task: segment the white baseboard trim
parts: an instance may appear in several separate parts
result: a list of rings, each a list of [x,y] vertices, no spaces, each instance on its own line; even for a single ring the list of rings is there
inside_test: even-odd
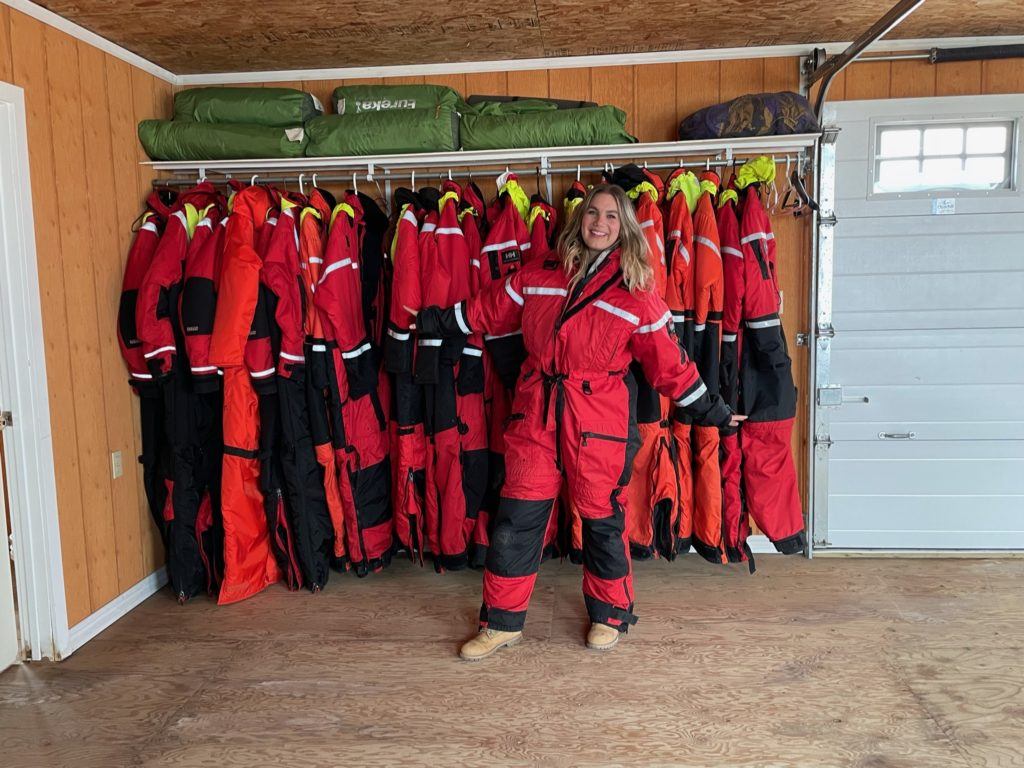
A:
[[[61,650],[58,660],[66,658],[115,622],[124,616],[142,602],[160,590],[168,581],[166,568],[161,567],[70,629],[68,637],[68,647]]]

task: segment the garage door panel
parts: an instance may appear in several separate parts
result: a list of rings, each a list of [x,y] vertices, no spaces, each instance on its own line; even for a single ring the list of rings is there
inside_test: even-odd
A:
[[[853,494],[834,496],[834,505],[830,507],[830,528],[835,531],[850,530],[904,531],[913,529],[917,524],[914,520],[925,519],[935,530],[950,531],[961,531],[966,528],[1005,533],[1011,532],[1022,533],[1020,516],[1015,513],[1024,502],[1024,497],[975,495],[961,496],[938,495],[912,497],[883,495]],[[970,526],[964,526],[965,521],[970,521]]]
[[[930,442],[922,447],[919,441],[879,441],[874,442],[858,441],[837,441],[830,450],[833,461],[896,461],[907,458],[916,459],[928,458],[933,460],[958,459],[963,458],[964,448],[955,441],[940,441]],[[1016,440],[978,440],[971,448],[971,458],[977,460],[1024,460],[1024,441]]]
[[[847,275],[835,281],[834,300],[837,311],[852,312],[890,311],[911,312],[924,309],[947,308],[951,313],[948,321],[943,327],[960,327],[957,323],[957,313],[972,311],[976,306],[991,309],[1013,309],[1019,306],[1024,288],[1024,271],[1010,270],[1003,272],[991,270],[982,272],[968,271],[957,273],[901,273],[861,275]]]
[[[833,311],[833,324],[838,333],[852,331],[889,330],[894,328],[909,329],[929,329],[949,327],[951,310],[956,313],[955,323],[957,328],[975,328],[979,329],[1006,328],[1024,329],[1024,309],[975,308],[970,310],[927,309],[907,310],[866,310],[857,312],[840,310]]]
[[[921,530],[913,527],[900,531],[850,530],[832,530],[830,525],[829,547],[837,549],[958,550],[1017,550],[1024,549],[1024,532],[985,531],[973,528],[960,531]]]
[[[916,275],[995,272],[1005,273],[1007,266],[1007,253],[1018,253],[1023,245],[1018,233],[986,233],[986,248],[967,256],[963,251],[963,233],[947,238],[934,238],[928,249],[920,249],[919,235],[883,235],[877,233],[871,234],[844,235],[843,246],[835,256],[834,273],[835,277],[861,276]],[[1024,263],[1020,269],[1014,271],[1018,285],[1024,285]]]
[[[1024,495],[1024,458],[992,458],[986,459],[960,458],[954,459],[908,458],[903,460],[883,459],[845,460],[833,459],[830,463],[830,495],[892,495],[896,496],[973,495]],[[922,452],[928,448],[926,444],[919,443],[907,447]],[[1018,514],[1024,521],[1024,510],[1018,510]]]
[[[870,350],[850,349],[832,352],[832,380],[845,386],[872,383],[891,385],[955,385],[981,383],[992,385],[1014,384],[1023,381],[1024,354],[1019,346],[1007,349],[958,347],[954,348],[923,348]],[[945,410],[945,399],[939,399],[933,404]],[[868,376],[875,378],[875,382],[863,381]]]
[[[912,440],[918,443],[932,441],[1015,441],[1024,431],[1024,421],[951,421],[947,422],[917,421],[910,419],[892,419],[888,420],[834,423],[829,433],[833,441],[849,441],[890,442],[901,438],[884,438],[880,435],[899,435],[912,434]],[[991,407],[985,416],[991,417],[993,413]],[[963,452],[964,446],[958,449]]]

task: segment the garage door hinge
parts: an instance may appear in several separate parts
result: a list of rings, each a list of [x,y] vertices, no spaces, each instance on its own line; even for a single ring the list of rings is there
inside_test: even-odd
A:
[[[819,338],[834,338],[836,333],[834,327],[828,323],[823,324],[819,324],[816,329],[816,336]]]
[[[2,411],[0,414],[0,430],[9,427],[13,427],[14,423],[13,416],[11,411]]]
[[[829,435],[824,435],[826,436],[820,437],[816,436],[814,442],[816,446],[823,446],[826,448],[831,448],[834,442]]]
[[[838,220],[834,212],[829,214],[821,215],[819,218],[819,225],[822,226],[832,227],[836,226]]]

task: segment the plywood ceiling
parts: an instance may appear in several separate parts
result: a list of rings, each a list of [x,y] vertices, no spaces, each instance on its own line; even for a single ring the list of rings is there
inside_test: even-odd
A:
[[[345,3],[310,0],[300,3],[213,3],[190,0],[40,0],[43,6],[178,74],[267,70],[354,67],[809,43],[852,40],[889,9],[895,0],[860,0],[856,2],[822,2],[818,0],[703,0],[652,0],[623,3],[619,0],[540,0],[495,11],[494,0],[395,0],[385,3]],[[928,0],[890,36],[912,38],[1024,34],[1024,0]]]

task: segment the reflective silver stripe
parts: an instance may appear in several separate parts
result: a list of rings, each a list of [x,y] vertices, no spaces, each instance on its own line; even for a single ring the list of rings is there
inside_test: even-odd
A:
[[[697,324],[693,327],[695,332],[704,331],[706,328],[706,324]]]
[[[486,245],[482,248],[482,252],[488,252],[507,248],[515,246],[519,247],[519,243],[515,240]]]
[[[671,312],[673,320],[680,323],[685,321],[685,312]]]
[[[216,366],[193,366],[190,370],[194,373],[202,373],[209,372],[218,370]]]
[[[173,215],[178,218],[181,224],[187,228],[187,218],[183,212],[179,210],[174,212]]]
[[[653,219],[649,219],[642,222],[641,223],[641,228],[649,228],[654,226],[654,222]]]
[[[266,224],[267,224],[271,226],[276,226],[277,222],[278,221],[276,217],[271,217],[266,220]]]
[[[681,230],[675,229],[668,232],[667,237],[671,239],[672,238],[677,238],[681,236]]]
[[[433,223],[428,223],[423,224],[421,231],[423,233],[430,233],[436,231],[437,225]]]
[[[403,214],[402,219],[407,221],[414,225],[418,225],[418,222],[415,216],[411,211],[407,209]]]
[[[340,356],[344,359],[352,359],[359,356],[365,352],[371,349],[371,344],[368,342],[354,350],[347,352],[342,352]]]
[[[523,243],[519,243],[519,248],[523,251],[530,250],[531,246],[531,243],[527,242]]]
[[[280,357],[285,359],[298,362],[304,362],[305,360],[304,356],[299,356],[295,355],[282,351],[279,353]]]
[[[479,259],[471,259],[471,265],[477,268],[481,268],[481,263]]]
[[[323,283],[327,276],[332,272],[338,269],[351,265],[353,261],[349,258],[347,258],[330,265],[325,269],[320,278],[319,283]]]
[[[774,239],[774,233],[759,231],[746,236],[741,239],[741,244],[745,244],[754,240],[763,239],[769,240]]]
[[[212,221],[208,218],[204,218],[197,222],[196,228],[201,226],[210,229],[212,232]]]
[[[319,257],[309,257],[309,262],[312,263],[317,264],[321,264],[323,263],[323,259]]]
[[[684,407],[694,402],[707,392],[707,387],[702,381],[700,385],[695,391],[678,401],[675,402],[677,406]]]
[[[678,246],[678,251],[688,265],[690,262],[690,254],[688,250],[681,242]]]
[[[140,229],[149,231],[154,233],[158,233],[158,228],[154,223],[150,222],[145,222]]]
[[[262,371],[256,372],[250,372],[250,375],[254,378],[264,378],[274,373],[276,369],[273,368]]]
[[[734,248],[730,246],[722,246],[722,252],[739,258],[741,259],[744,258],[742,251],[738,249]]]
[[[750,322],[746,322],[747,327],[754,329],[760,329],[778,326],[782,323],[779,318],[772,318],[772,319]]]
[[[462,302],[457,302],[454,307],[454,313],[457,324],[462,332],[467,335],[472,334],[464,318],[462,310]]]
[[[523,331],[520,329],[506,334],[492,335],[484,335],[485,342],[486,341],[511,337],[511,336],[522,335]]]
[[[722,339],[723,342],[736,342],[738,334],[723,334]]]
[[[153,379],[153,375],[141,373],[131,372],[131,375],[135,378],[147,380]]]
[[[527,286],[523,288],[523,293],[527,295],[565,296],[569,295],[566,289],[550,287]]]
[[[144,358],[147,359],[154,357],[164,352],[170,351],[172,352],[176,351],[176,347],[172,345],[170,346],[165,346],[144,354]]]
[[[639,317],[627,311],[609,304],[602,300],[594,301],[594,306],[621,318],[635,325],[639,325]]]
[[[695,241],[703,244],[712,249],[716,254],[721,255],[721,252],[718,244],[711,240],[702,236],[698,235],[694,237]]]
[[[462,236],[464,234],[460,228],[456,227],[438,227],[435,231],[435,235],[457,235]]]
[[[511,287],[511,277],[506,279],[505,286],[505,290],[515,303],[522,306],[524,305],[524,298]]]
[[[404,341],[408,340],[411,336],[411,332],[400,332],[390,328],[387,328],[387,333],[393,338],[400,341]]]
[[[315,344],[311,346],[311,350],[315,352],[325,352],[327,349],[326,345],[322,344]]]
[[[438,347],[442,345],[443,339],[421,339],[417,341],[418,346],[431,347]]]
[[[479,357],[482,357],[483,351],[475,347],[467,346],[463,348],[462,354],[467,355]]]
[[[670,311],[666,311],[664,315],[659,320],[654,323],[642,326],[635,329],[634,333],[650,333],[658,330],[666,325],[673,315]]]

